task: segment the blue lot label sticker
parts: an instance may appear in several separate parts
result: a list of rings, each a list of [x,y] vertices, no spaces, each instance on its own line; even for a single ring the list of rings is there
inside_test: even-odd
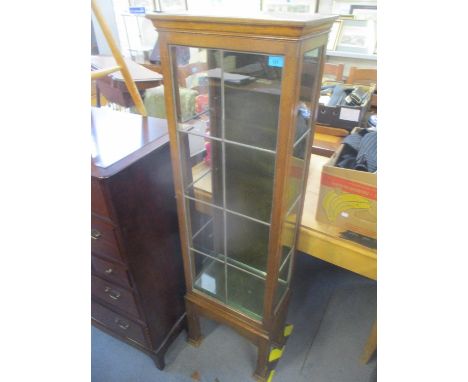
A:
[[[268,59],[268,65],[274,67],[283,67],[284,65],[284,56],[269,56]]]
[[[132,14],[145,14],[146,12],[145,7],[140,7],[137,6],[133,7],[129,7],[129,13]]]

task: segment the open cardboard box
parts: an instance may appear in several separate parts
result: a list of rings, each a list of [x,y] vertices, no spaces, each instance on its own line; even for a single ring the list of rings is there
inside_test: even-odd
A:
[[[368,94],[366,102],[362,105],[358,106],[350,106],[346,105],[340,106],[327,106],[323,104],[319,104],[316,120],[319,124],[332,127],[341,128],[351,131],[356,126],[360,126],[363,122],[367,112],[371,104],[372,94],[374,93],[376,86],[374,83],[369,85],[354,85],[366,89]],[[346,86],[354,86],[346,84]]]
[[[321,222],[329,224],[376,239],[377,217],[377,172],[372,173],[343,168],[335,167],[335,165],[342,152],[344,145],[341,145],[339,149],[335,152],[328,162],[324,164],[322,171],[318,202],[316,214],[316,219]],[[360,132],[361,128],[357,127],[353,129],[352,133]]]

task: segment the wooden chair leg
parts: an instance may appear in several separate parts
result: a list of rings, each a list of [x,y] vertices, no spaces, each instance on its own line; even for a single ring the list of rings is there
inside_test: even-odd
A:
[[[372,326],[371,331],[366,344],[363,351],[361,355],[361,361],[362,363],[367,364],[375,352],[377,348],[377,323],[375,320]]]

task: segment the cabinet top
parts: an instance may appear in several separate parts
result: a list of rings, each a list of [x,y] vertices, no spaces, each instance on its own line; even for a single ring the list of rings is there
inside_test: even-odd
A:
[[[92,176],[103,178],[111,176],[125,168],[150,152],[158,148],[168,142],[167,120],[149,117],[143,117],[140,115],[115,111],[107,108],[92,108],[91,117],[92,156],[91,165]]]
[[[271,13],[265,12],[246,15],[232,15],[228,16],[214,13],[208,13],[181,12],[179,13],[150,13],[145,16],[152,21],[154,25],[158,30],[199,31],[204,31],[208,33],[213,33],[222,32],[222,33],[268,35],[290,37],[299,37],[328,30],[334,21],[339,16],[314,14],[288,13]]]

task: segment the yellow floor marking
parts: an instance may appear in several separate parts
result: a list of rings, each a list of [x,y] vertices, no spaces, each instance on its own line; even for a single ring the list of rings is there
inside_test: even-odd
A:
[[[284,347],[280,349],[276,348],[272,349],[269,356],[269,362],[272,362],[278,359],[282,356]]]
[[[292,333],[294,325],[290,324],[289,324],[285,326],[284,331],[284,337],[287,337]]]
[[[269,378],[268,376],[267,382],[271,382],[273,378],[273,377],[275,374],[275,370],[272,370],[270,373]]]

